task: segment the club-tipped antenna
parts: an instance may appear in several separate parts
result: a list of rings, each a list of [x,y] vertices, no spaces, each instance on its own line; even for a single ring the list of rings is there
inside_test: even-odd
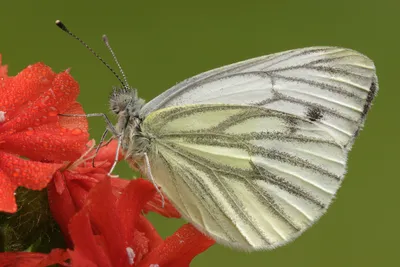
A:
[[[108,68],[123,86],[124,87],[128,86],[124,82],[109,64],[98,54],[81,39],[70,31],[60,20],[56,20],[56,25],[62,30],[78,41],[84,46],[98,59]],[[126,80],[124,73],[122,72],[123,75],[125,80]]]
[[[102,36],[103,41],[112,55],[114,61],[118,67],[121,74],[123,78],[125,84],[128,88],[130,87],[125,74],[121,66],[121,65],[118,60],[115,53],[114,52],[110,44],[109,45],[109,40],[107,36],[105,35]]]

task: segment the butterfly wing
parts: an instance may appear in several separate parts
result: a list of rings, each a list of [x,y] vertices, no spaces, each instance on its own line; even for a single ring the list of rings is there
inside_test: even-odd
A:
[[[355,51],[349,49],[333,47],[312,47],[288,51],[256,58],[229,65],[203,73],[181,82],[146,104],[142,110],[142,117],[146,117],[153,111],[163,108],[191,104],[235,104],[256,106],[288,113],[303,118],[313,119],[335,139],[338,144],[350,149],[355,137],[363,123],[372,101],[378,89],[378,85],[373,62],[365,56]]]
[[[145,135],[152,136],[148,154],[152,172],[156,182],[185,218],[201,230],[225,245],[243,250],[256,250],[269,249],[285,244],[296,237],[314,223],[326,210],[339,187],[345,173],[347,151],[318,123],[283,112],[257,107],[240,105],[200,104],[166,108],[151,113],[142,123],[142,130]]]

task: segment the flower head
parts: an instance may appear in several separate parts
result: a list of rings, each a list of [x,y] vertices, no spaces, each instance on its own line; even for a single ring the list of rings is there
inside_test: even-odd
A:
[[[94,141],[89,141],[87,145],[88,149],[80,158],[65,168],[56,171],[48,187],[48,194],[50,209],[52,210],[53,216],[60,226],[68,241],[70,241],[68,227],[70,220],[83,206],[87,200],[88,195],[91,189],[98,183],[108,177],[108,173],[114,160],[118,141],[114,140],[106,145],[102,146],[98,153],[94,155]],[[151,199],[144,204],[143,212],[156,212],[166,217],[180,218],[180,214],[166,198],[163,209],[160,195],[154,195]],[[119,196],[129,183],[129,180],[116,178],[110,180],[113,193]],[[123,159],[121,154],[118,159]]]
[[[83,109],[76,101],[79,91],[79,86],[67,72],[55,73],[46,65],[39,63],[29,66],[14,77],[7,76],[7,67],[2,65],[0,56],[0,192],[0,211],[13,212],[17,210],[14,194],[15,189],[19,186],[37,190],[46,187],[53,174],[61,165],[65,161],[76,160],[84,150],[88,138],[86,118],[72,118],[58,116],[66,113],[83,114]]]
[[[195,256],[205,250],[215,242],[201,233],[190,224],[184,225],[175,233],[164,241],[147,220],[140,212],[148,201],[153,198],[156,193],[154,185],[146,180],[138,179],[131,181],[126,187],[121,195],[117,196],[113,192],[110,179],[105,179],[97,184],[89,194],[86,204],[72,219],[69,226],[70,234],[74,244],[74,250],[70,251],[72,266],[78,266],[82,263],[94,266],[146,266],[156,265],[164,267],[173,267],[187,266]]]
[[[88,143],[89,149],[82,157],[65,169],[57,171],[52,182],[48,186],[49,203],[54,217],[60,226],[70,247],[69,253],[72,266],[150,266],[189,266],[190,261],[198,254],[205,250],[215,242],[211,239],[205,236],[189,224],[185,225],[169,238],[163,240],[152,225],[143,215],[141,211],[153,211],[165,216],[180,218],[179,214],[167,198],[162,209],[161,197],[157,194],[155,185],[145,179],[128,180],[117,178],[109,178],[107,174],[115,157],[117,142],[113,141],[101,148],[95,158],[94,167],[92,163],[93,153],[93,142]]]

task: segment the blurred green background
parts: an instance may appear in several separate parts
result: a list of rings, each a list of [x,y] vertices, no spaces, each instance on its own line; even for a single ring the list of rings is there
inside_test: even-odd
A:
[[[347,0],[325,1],[319,0],[239,1],[231,0],[175,1],[82,1],[71,0],[67,1],[1,1],[0,28],[0,52],[3,56],[3,63],[9,64],[9,74],[14,75],[28,64],[43,61],[57,71],[71,67],[73,76],[79,81],[81,88],[80,99],[87,113],[108,111],[108,95],[117,81],[107,69],[83,47],[56,27],[53,22],[60,18],[74,32],[88,43],[108,61],[112,63],[111,58],[101,40],[102,34],[106,33],[123,66],[131,84],[138,88],[141,97],[149,100],[179,81],[203,71],[220,66],[253,57],[294,48],[316,45],[332,45],[348,47],[364,53],[376,61],[381,88],[363,131],[357,140],[349,159],[348,174],[335,202],[319,222],[294,242],[284,247],[268,252],[247,253],[237,252],[219,245],[214,246],[193,261],[192,266],[271,266],[275,267],[354,266],[399,266],[398,249],[400,234],[399,195],[400,179],[398,169],[400,158],[398,105],[400,96],[399,85],[400,39],[398,29],[400,22],[400,2],[392,0]],[[179,220],[165,219],[152,214],[151,219],[163,236],[169,235],[183,223]],[[94,118],[90,122],[92,136],[98,140],[104,128],[103,120]],[[132,172],[122,163],[117,170],[121,177],[132,177]]]

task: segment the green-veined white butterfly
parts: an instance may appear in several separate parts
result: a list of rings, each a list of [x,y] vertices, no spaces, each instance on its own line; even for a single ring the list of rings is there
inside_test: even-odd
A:
[[[364,122],[372,101],[378,90],[378,84],[373,62],[365,56],[353,50],[335,47],[308,47],[255,58],[205,72],[179,83],[146,104],[142,99],[138,98],[135,90],[122,81],[123,87],[115,90],[110,98],[111,109],[118,117],[118,123],[112,131],[120,139],[122,148],[129,161],[142,162],[149,168],[156,183],[186,219],[219,243],[242,250],[267,250],[283,245],[297,237],[324,214],[339,188],[345,174],[347,155]],[[59,22],[60,28],[72,34]]]

